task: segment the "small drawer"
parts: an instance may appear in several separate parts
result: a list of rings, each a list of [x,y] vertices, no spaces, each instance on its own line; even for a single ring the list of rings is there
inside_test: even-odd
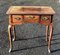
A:
[[[13,22],[15,23],[19,23],[23,22],[23,16],[21,15],[13,15]]]
[[[32,23],[40,21],[39,20],[39,16],[37,15],[24,15],[24,22],[28,22]]]
[[[49,25],[51,21],[51,16],[47,16],[43,15],[45,16],[41,16],[40,21],[41,24],[45,25]]]

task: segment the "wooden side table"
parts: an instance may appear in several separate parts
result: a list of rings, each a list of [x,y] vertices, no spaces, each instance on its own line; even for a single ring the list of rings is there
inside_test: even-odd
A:
[[[8,32],[9,36],[10,46],[9,52],[11,52],[12,48],[12,31],[14,35],[13,41],[14,41],[16,36],[15,29],[15,25],[19,25],[20,23],[20,25],[24,23],[39,23],[46,26],[46,40],[48,43],[48,52],[50,53],[51,52],[50,49],[50,45],[52,38],[53,24],[53,16],[55,13],[53,9],[49,6],[11,6],[8,10],[6,14],[10,15],[9,16],[9,21]],[[48,37],[48,27],[50,30],[50,34],[48,39]]]

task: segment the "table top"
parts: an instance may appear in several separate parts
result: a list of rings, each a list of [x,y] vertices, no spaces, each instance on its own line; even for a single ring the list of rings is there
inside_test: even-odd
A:
[[[55,14],[55,11],[51,8],[53,7],[47,6],[11,6],[6,13],[7,14]]]

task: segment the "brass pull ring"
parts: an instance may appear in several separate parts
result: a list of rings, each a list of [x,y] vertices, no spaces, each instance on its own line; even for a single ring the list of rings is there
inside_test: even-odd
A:
[[[48,20],[48,18],[47,17],[43,17],[40,19],[44,20]]]
[[[14,19],[18,20],[21,20],[23,18],[18,17]]]

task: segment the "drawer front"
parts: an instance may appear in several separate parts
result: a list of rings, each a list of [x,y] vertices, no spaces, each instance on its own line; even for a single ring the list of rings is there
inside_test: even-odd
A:
[[[37,15],[24,15],[24,22],[35,23],[36,21],[36,24],[39,20],[39,16]]]
[[[43,15],[45,16],[42,15],[40,19],[40,23],[44,25],[49,25],[51,21],[51,16],[47,16]]]
[[[21,15],[13,15],[13,23],[22,23],[23,21],[23,16]]]

